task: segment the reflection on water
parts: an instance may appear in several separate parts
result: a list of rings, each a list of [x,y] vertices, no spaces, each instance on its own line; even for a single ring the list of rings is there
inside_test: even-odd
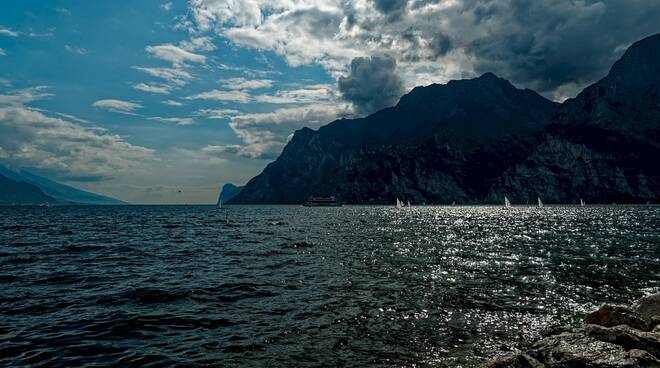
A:
[[[555,324],[576,323],[579,313],[606,301],[625,302],[660,288],[660,207],[559,207],[502,209],[494,207],[417,207],[401,209],[390,207],[303,208],[294,206],[176,207],[158,206],[140,207],[108,207],[0,208],[0,365],[89,366],[109,365],[180,366],[337,366],[473,366],[492,354],[513,350],[521,340]]]

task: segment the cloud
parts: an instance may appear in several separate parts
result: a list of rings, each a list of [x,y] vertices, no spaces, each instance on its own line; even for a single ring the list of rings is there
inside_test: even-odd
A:
[[[7,53],[3,50],[5,49],[0,48],[0,56],[5,56],[6,54]]]
[[[165,80],[169,84],[173,86],[181,87],[187,84],[193,77],[190,73],[182,69],[178,68],[159,68],[141,67],[135,66],[132,68],[141,71],[151,76]]]
[[[160,8],[165,11],[168,12],[171,10],[173,5],[172,2],[168,2],[160,5]]]
[[[150,93],[163,94],[169,94],[171,91],[171,87],[161,84],[155,85],[151,84],[140,83],[133,85],[133,88],[139,90]]]
[[[273,95],[260,95],[255,97],[256,101],[264,103],[281,104],[299,104],[322,103],[326,103],[330,101],[337,101],[337,97],[336,90],[331,85],[323,84],[319,84],[315,85],[310,85],[303,88],[287,90],[279,90]]]
[[[235,133],[242,141],[243,145],[221,146],[228,153],[235,153],[240,156],[252,158],[271,159],[277,157],[287,142],[292,132],[303,127],[309,127],[316,128],[326,124],[340,117],[348,116],[351,112],[348,106],[339,104],[319,105],[314,104],[305,106],[290,108],[283,108],[267,113],[258,113],[244,114],[231,117],[229,125]]]
[[[351,63],[349,74],[338,79],[338,88],[344,99],[352,103],[358,113],[369,114],[386,107],[394,106],[398,100],[406,91],[402,80],[396,73],[396,63],[395,59],[388,55],[382,54],[378,54],[368,58],[355,58]]]
[[[58,118],[49,117],[42,112],[20,105],[0,107],[0,143],[5,161],[14,165],[31,167],[55,173],[58,177],[76,180],[103,180],[131,170],[138,170],[141,164],[155,159],[152,150],[130,144],[117,135],[107,133],[103,130]]]
[[[184,98],[190,100],[211,100],[228,102],[248,103],[251,99],[249,94],[243,91],[228,91],[212,90],[210,91],[201,93]]]
[[[87,50],[86,49],[77,47],[71,46],[67,44],[67,45],[64,46],[65,50],[71,53],[75,53],[80,55],[84,55],[87,54]]]
[[[133,111],[143,107],[141,105],[136,103],[127,101],[112,99],[105,99],[103,100],[99,100],[93,103],[92,106],[103,109],[113,112],[125,114],[134,115]]]
[[[164,100],[166,101],[161,101],[161,103],[170,106],[175,106],[177,107],[182,106],[184,105],[180,102],[173,100]]]
[[[37,86],[24,89],[16,90],[8,94],[0,94],[0,106],[7,105],[21,105],[25,104],[48,97],[53,95],[47,92],[48,87],[44,86]]]
[[[258,79],[250,80],[240,77],[238,78],[232,78],[220,80],[220,82],[225,88],[237,90],[247,90],[256,89],[267,88],[272,87],[273,81],[268,79]]]
[[[166,123],[172,123],[178,125],[186,126],[187,125],[192,125],[195,121],[191,118],[183,118],[173,117],[169,118],[159,117],[149,117],[148,120],[156,121]]]
[[[11,37],[18,37],[20,33],[13,31],[9,28],[1,27],[0,25],[0,35]]]
[[[208,119],[213,119],[217,120],[224,119],[241,114],[241,112],[237,110],[233,109],[201,109],[196,112],[195,115],[207,118]]]
[[[510,0],[364,0],[356,1],[334,0],[275,0],[218,1],[214,0],[194,0],[189,2],[189,20],[196,34],[214,33],[226,38],[236,45],[273,52],[281,56],[292,66],[311,64],[321,65],[335,77],[342,76],[353,59],[383,53],[391,55],[397,62],[399,72],[408,88],[420,83],[440,82],[474,76],[490,71],[511,80],[517,85],[536,89],[548,96],[559,95],[558,88],[567,91],[573,85],[582,86],[604,76],[611,65],[632,42],[660,31],[657,25],[660,14],[660,2],[643,0],[603,0],[599,1],[551,0],[528,1]]]
[[[194,37],[187,41],[182,41],[178,44],[184,49],[191,52],[202,51],[206,51],[206,52],[215,50],[216,48],[212,41],[210,37],[204,36],[199,37]]]
[[[202,55],[192,53],[172,44],[161,44],[163,45],[147,46],[145,49],[148,53],[157,58],[171,63],[175,66],[181,66],[187,63],[205,63],[206,57]]]

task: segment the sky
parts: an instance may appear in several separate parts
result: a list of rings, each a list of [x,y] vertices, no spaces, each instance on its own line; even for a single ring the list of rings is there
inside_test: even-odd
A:
[[[23,0],[0,3],[0,164],[25,169],[70,185],[134,203],[214,203],[222,183],[244,184],[277,157],[294,131],[306,126],[315,129],[338,118],[363,116],[392,105],[412,87],[477,76],[490,71],[522,88],[530,88],[558,102],[575,96],[583,87],[605,76],[612,64],[633,41],[660,32],[660,1],[636,0],[288,0],[93,1]]]

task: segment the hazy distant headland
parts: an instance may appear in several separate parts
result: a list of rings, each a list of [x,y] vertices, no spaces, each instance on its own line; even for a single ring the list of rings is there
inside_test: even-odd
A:
[[[660,115],[660,33],[634,43],[604,78],[583,90],[577,97],[560,104],[551,101],[528,89],[522,90],[489,72],[477,78],[415,88],[395,105],[363,118],[337,120],[317,130],[304,128],[296,132],[279,157],[248,183],[240,193],[230,200],[229,204],[300,204],[309,196],[335,196],[344,203],[393,203],[396,197],[416,203],[499,203],[506,194],[515,203],[533,203],[539,196],[547,203],[578,203],[581,197],[588,203],[658,203],[660,195]]]

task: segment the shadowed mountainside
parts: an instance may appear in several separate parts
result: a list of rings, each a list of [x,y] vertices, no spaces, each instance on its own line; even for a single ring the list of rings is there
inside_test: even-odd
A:
[[[55,199],[43,193],[43,191],[34,185],[27,183],[13,180],[1,174],[0,175],[0,204],[7,205],[7,204],[12,205],[18,204],[22,205],[33,204],[49,204],[58,202]]]
[[[660,170],[654,160],[660,156],[660,34],[635,43],[613,67],[607,77],[587,88],[575,98],[558,105],[529,90],[518,89],[489,72],[478,78],[416,88],[401,98],[398,104],[361,119],[337,120],[315,131],[307,128],[298,130],[275,162],[269,164],[261,174],[249,181],[245,187],[230,203],[301,203],[310,195],[334,195],[343,203],[392,203],[396,197],[416,203],[499,203],[506,194],[515,203],[533,203],[538,195],[548,203],[576,203],[582,196],[588,203],[656,201],[660,193]]]

